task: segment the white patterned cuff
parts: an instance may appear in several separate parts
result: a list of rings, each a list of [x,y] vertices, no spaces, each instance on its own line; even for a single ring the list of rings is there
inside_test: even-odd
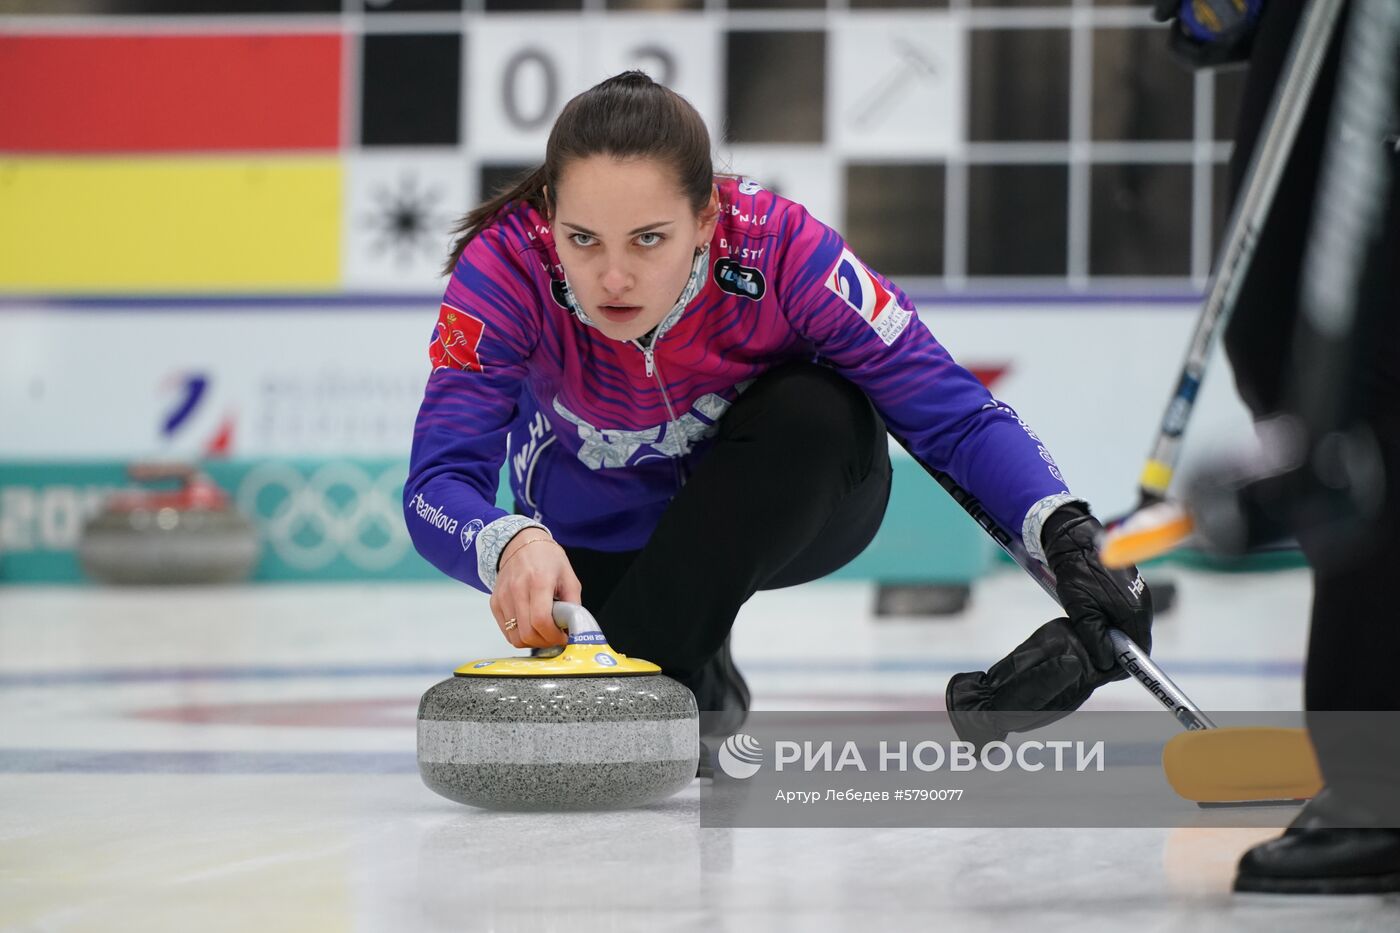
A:
[[[506,515],[486,525],[477,536],[476,545],[479,577],[489,590],[494,591],[500,557],[508,543],[518,532],[530,527],[539,528],[549,533],[549,529],[541,523],[521,515]]]
[[[1060,493],[1043,498],[1030,507],[1023,522],[1022,535],[1023,543],[1030,555],[1042,564],[1047,563],[1041,540],[1041,533],[1045,522],[1053,512],[1064,505],[1072,503],[1083,503],[1087,509],[1088,504],[1086,500],[1068,493]]]

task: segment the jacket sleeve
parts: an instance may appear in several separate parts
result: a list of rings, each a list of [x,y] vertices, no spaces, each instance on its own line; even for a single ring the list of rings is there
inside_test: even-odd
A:
[[[867,394],[894,434],[925,464],[948,475],[979,499],[1003,528],[1020,535],[1032,555],[1044,561],[1039,535],[1042,522],[1057,507],[1074,499],[1047,447],[1010,406],[998,400],[969,372],[957,364],[923,324],[908,297],[898,287],[863,264],[836,233],[794,204],[785,217],[778,242],[785,244],[777,277],[778,298],[794,329],[813,344],[820,355]]]
[[[447,574],[487,593],[493,588],[500,554],[511,537],[524,527],[543,525],[522,516],[512,515],[495,506],[501,466],[507,454],[507,436],[516,415],[529,359],[539,340],[540,311],[523,261],[496,227],[490,225],[467,246],[450,279],[429,344],[430,373],[415,424],[404,498],[406,524],[415,547],[427,560]]]

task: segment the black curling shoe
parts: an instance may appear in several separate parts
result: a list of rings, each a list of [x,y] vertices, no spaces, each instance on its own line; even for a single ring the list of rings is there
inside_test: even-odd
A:
[[[699,743],[699,755],[697,766],[696,778],[703,779],[713,779],[714,775],[713,768],[713,760],[708,745],[703,741]]]
[[[1338,824],[1369,823],[1364,812],[1338,802],[1326,787],[1304,809],[1282,836],[1249,849],[1240,860],[1233,888],[1237,892],[1289,894],[1379,894],[1400,892],[1400,828],[1337,828]]]
[[[695,693],[700,716],[700,735],[707,737],[716,737],[722,740],[742,728],[750,706],[751,696],[746,681],[733,662],[728,637],[716,655],[692,676],[678,679]]]

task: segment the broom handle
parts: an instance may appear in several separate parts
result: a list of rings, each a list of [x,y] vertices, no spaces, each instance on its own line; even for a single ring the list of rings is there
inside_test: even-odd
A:
[[[1260,235],[1270,213],[1343,6],[1342,0],[1311,0],[1291,48],[1285,72],[1271,102],[1260,142],[1254,153],[1227,227],[1227,234],[1174,391],[1163,414],[1158,433],[1139,480],[1138,510],[1165,499],[1179,461],[1183,436],[1201,386],[1216,338],[1224,329],[1252,265]]]

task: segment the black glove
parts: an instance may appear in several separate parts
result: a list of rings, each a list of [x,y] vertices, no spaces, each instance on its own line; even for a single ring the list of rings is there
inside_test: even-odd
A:
[[[1211,67],[1242,61],[1249,58],[1258,19],[1264,0],[1155,0],[1153,15],[1158,22],[1171,22],[1170,47],[1175,55],[1192,67]]]
[[[1089,698],[1098,675],[1087,652],[1066,618],[1061,617],[1044,624],[1005,658],[993,665],[987,672],[958,673],[949,680],[944,701],[957,736],[980,747],[991,741],[1003,741],[1009,732],[1021,732],[1045,726],[1075,710]]]
[[[1004,740],[1009,732],[1022,732],[1048,725],[1080,707],[1098,686],[1129,676],[1119,665],[1106,631],[1110,627],[1120,628],[1146,652],[1151,648],[1151,596],[1135,567],[1111,572],[1099,561],[1096,542],[1101,527],[1082,505],[1073,502],[1056,510],[1043,524],[1041,538],[1048,562],[1057,579],[1057,593],[1068,616],[1048,622],[986,672],[959,673],[949,680],[944,701],[958,738],[979,745]]]
[[[1150,593],[1135,566],[1113,571],[1104,567],[1098,556],[1097,541],[1103,529],[1082,504],[1072,503],[1059,507],[1043,524],[1041,538],[1048,565],[1056,578],[1059,599],[1075,633],[1083,644],[1095,669],[1091,682],[1093,687],[1129,676],[1118,664],[1107,628],[1119,628],[1145,651],[1150,653],[1152,612]]]

